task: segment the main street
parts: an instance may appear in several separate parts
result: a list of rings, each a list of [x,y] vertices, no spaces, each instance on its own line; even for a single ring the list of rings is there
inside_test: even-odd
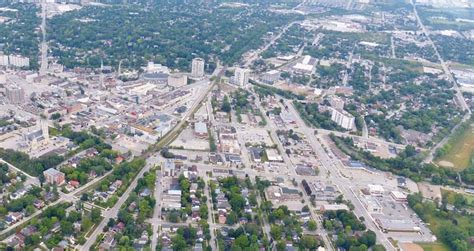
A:
[[[354,212],[357,216],[361,216],[367,219],[372,219],[372,218],[352,189],[351,184],[347,179],[341,175],[340,169],[344,168],[339,161],[335,161],[330,158],[328,154],[323,148],[314,134],[314,129],[307,126],[301,118],[296,110],[290,102],[286,101],[286,104],[293,115],[296,119],[296,122],[299,128],[304,132],[312,147],[321,162],[321,166],[325,169],[328,174],[328,181],[330,181],[334,184],[339,187],[345,198],[350,201],[355,206]],[[366,226],[377,234],[377,242],[383,245],[388,250],[396,250],[387,237],[375,224],[373,220],[366,220],[365,222]],[[312,180],[309,176],[307,180]]]

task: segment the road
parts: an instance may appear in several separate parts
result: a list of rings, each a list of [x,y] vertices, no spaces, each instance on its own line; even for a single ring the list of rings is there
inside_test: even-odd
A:
[[[162,177],[163,179],[162,171],[157,169],[156,174],[156,182],[155,187],[154,196],[156,203],[154,210],[153,217],[151,220],[152,227],[153,231],[151,243],[152,250],[156,250],[157,243],[158,239],[158,235],[159,225],[158,223],[161,219],[162,198],[163,190]]]
[[[260,53],[264,52],[265,51],[279,39],[290,27],[296,23],[298,22],[294,21],[283,27],[281,31],[277,34],[273,36],[269,42],[262,48],[260,48],[250,53],[250,55],[247,55],[244,65],[244,67],[248,67],[259,57]]]
[[[208,221],[211,238],[209,242],[210,247],[214,250],[218,250],[217,248],[216,241],[217,241],[215,233],[216,229],[216,224],[214,220],[213,213],[213,206],[211,202],[212,197],[210,192],[209,185],[209,178],[205,173],[204,178],[205,184],[204,193],[207,198],[207,201],[206,201],[208,209]]]
[[[346,70],[343,77],[342,84],[343,86],[347,86],[349,77],[349,72],[351,68],[352,64],[353,57],[356,44],[354,44],[354,46],[352,50],[349,54],[349,57],[346,63]]]
[[[419,16],[415,5],[414,0],[410,0],[410,2],[413,8],[414,13],[418,23],[420,26],[421,30],[427,38],[429,42],[432,46],[438,59],[440,62],[442,67],[445,74],[448,78],[451,83],[453,83],[453,88],[456,92],[456,97],[458,104],[462,109],[467,111],[470,115],[471,112],[469,107],[465,101],[462,95],[462,93],[456,81],[444,60],[441,56],[436,46],[432,40],[429,32],[426,28],[422,22],[420,17]]]
[[[77,196],[87,189],[89,189],[89,187],[94,185],[112,173],[112,171],[108,171],[104,176],[98,177],[72,192],[73,193],[67,194],[63,194],[65,193],[59,192],[59,194],[60,198],[54,202],[37,211],[31,215],[12,225],[5,229],[0,232],[0,236],[3,236],[9,232],[26,223],[33,218],[38,216],[45,210],[50,207],[57,205],[61,203],[68,202],[74,203],[75,202],[80,199]]]
[[[40,67],[39,74],[42,76],[46,75],[47,70],[48,66],[48,61],[47,57],[48,47],[46,37],[46,28],[47,30],[46,23],[46,4],[47,6],[46,0],[41,0],[41,17],[42,19],[41,23],[40,28],[42,32],[42,41],[40,44],[40,54],[41,52],[40,59]]]
[[[425,160],[425,163],[429,163],[433,161],[437,149],[438,149],[448,142],[450,135],[455,131],[456,131],[459,125],[463,123],[469,119],[471,115],[471,111],[462,94],[462,92],[459,87],[448,66],[440,54],[438,48],[432,40],[430,36],[429,30],[423,24],[421,19],[418,14],[414,0],[409,0],[413,8],[414,13],[418,23],[420,26],[421,30],[427,38],[429,42],[432,46],[445,74],[448,78],[448,79],[453,85],[453,90],[455,91],[457,103],[461,109],[467,112],[460,123],[453,128],[450,133],[433,147]]]
[[[98,235],[103,231],[103,227],[108,223],[109,219],[116,217],[119,210],[129,196],[130,192],[135,188],[139,178],[143,177],[143,173],[147,171],[151,168],[152,164],[147,162],[146,166],[140,171],[126,191],[119,199],[117,203],[110,209],[103,213],[104,218],[92,234],[85,244],[79,247],[79,250],[89,250],[96,240]],[[157,143],[159,151],[161,146],[165,146],[173,140],[175,136],[179,134],[185,124],[191,117],[205,98],[206,98],[209,92],[212,88],[214,84],[209,84],[207,88],[203,89],[199,95],[178,124],[166,135]],[[161,209],[157,212],[155,209],[153,220],[152,227],[154,230],[153,237],[156,248],[157,231],[161,221],[161,216],[156,218],[156,214],[160,214]],[[226,69],[218,64],[215,70],[211,76],[220,77]],[[159,182],[161,181],[161,177],[159,177]],[[144,156],[147,156],[151,153],[149,153]],[[159,191],[157,196],[160,196]],[[161,201],[158,198],[157,201]],[[155,195],[156,197],[156,190]]]
[[[25,175],[27,178],[25,185],[33,185],[40,186],[40,183],[38,178],[36,177],[34,177],[16,167],[10,163],[9,163],[4,160],[0,158],[0,162],[8,165],[9,169],[10,169],[17,173],[21,173]]]
[[[366,219],[373,219],[352,189],[350,180],[342,176],[340,170],[344,168],[339,161],[332,160],[320,144],[314,133],[314,129],[307,126],[301,118],[296,110],[290,102],[286,101],[286,104],[293,115],[299,128],[303,130],[309,142],[319,159],[323,168],[329,174],[327,180],[331,182],[337,186],[347,200],[351,201],[355,208],[354,211],[355,215],[359,217],[362,216]],[[375,224],[373,220],[366,220],[365,222],[366,226],[377,234],[377,242],[384,246],[387,250],[392,251],[396,250],[387,237]],[[310,176],[305,178],[310,181],[315,178]]]
[[[78,247],[79,251],[80,250],[88,251],[96,241],[98,235],[102,232],[104,228],[111,218],[115,218],[117,215],[121,207],[126,201],[130,194],[136,186],[138,182],[138,179],[142,178],[144,173],[150,170],[152,166],[149,162],[141,170],[129,186],[123,195],[119,199],[115,205],[111,208],[104,212],[102,212],[103,219],[99,224],[94,230],[94,231],[86,241],[84,245]]]

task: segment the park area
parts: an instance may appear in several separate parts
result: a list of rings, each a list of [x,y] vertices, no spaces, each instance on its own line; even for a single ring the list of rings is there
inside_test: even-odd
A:
[[[474,135],[473,128],[471,124],[462,125],[452,136],[446,145],[441,148],[437,154],[439,157],[435,161],[441,166],[452,169],[456,171],[461,171],[465,169],[470,165],[471,161],[471,157],[474,152]]]

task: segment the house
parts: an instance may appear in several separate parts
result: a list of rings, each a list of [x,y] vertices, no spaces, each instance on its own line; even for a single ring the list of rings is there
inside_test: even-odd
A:
[[[80,182],[75,180],[72,180],[67,183],[75,188],[79,187],[80,186]]]
[[[150,189],[146,188],[139,194],[142,198],[143,197],[150,196],[151,194],[151,193]]]
[[[44,207],[44,201],[37,199],[34,201],[34,206],[35,208],[40,209]]]

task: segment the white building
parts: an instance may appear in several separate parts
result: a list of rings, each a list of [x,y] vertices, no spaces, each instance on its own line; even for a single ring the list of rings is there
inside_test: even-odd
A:
[[[172,74],[168,76],[168,84],[169,86],[177,88],[187,85],[187,76],[183,74]]]
[[[379,196],[383,195],[384,191],[385,191],[383,187],[381,185],[369,184],[368,187],[368,191],[369,191],[371,195],[378,196]]]
[[[7,66],[18,67],[29,67],[30,64],[29,59],[29,58],[17,55],[0,55],[0,66],[4,66],[9,67]]]
[[[196,78],[200,78],[203,77],[205,72],[204,71],[205,63],[204,59],[200,58],[194,58],[192,61],[192,69],[191,73],[192,77]]]
[[[9,59],[8,55],[0,55],[0,66],[9,66]]]
[[[331,117],[332,121],[336,122],[338,125],[345,129],[349,130],[353,130],[355,127],[355,120],[354,116],[343,110],[340,110],[332,108],[332,113]]]
[[[15,67],[29,67],[29,58],[20,56],[12,55],[10,55],[9,58],[9,65]]]
[[[272,84],[280,79],[280,71],[276,70],[270,70],[262,75],[262,81],[269,84]]]
[[[155,64],[155,63],[150,61],[149,63],[148,61],[147,67],[145,69],[146,72],[149,73],[164,73],[169,74],[169,68],[160,64]]]
[[[363,204],[369,213],[382,213],[383,209],[382,205],[378,202],[378,200],[371,196],[364,196],[362,199]]]
[[[10,103],[15,104],[21,104],[25,102],[24,96],[25,96],[24,90],[20,87],[15,85],[10,85],[12,86],[8,86],[5,91],[5,94]]]
[[[235,84],[241,87],[243,87],[247,85],[249,81],[250,71],[249,69],[240,68],[236,68],[235,71],[234,76],[234,80]]]

